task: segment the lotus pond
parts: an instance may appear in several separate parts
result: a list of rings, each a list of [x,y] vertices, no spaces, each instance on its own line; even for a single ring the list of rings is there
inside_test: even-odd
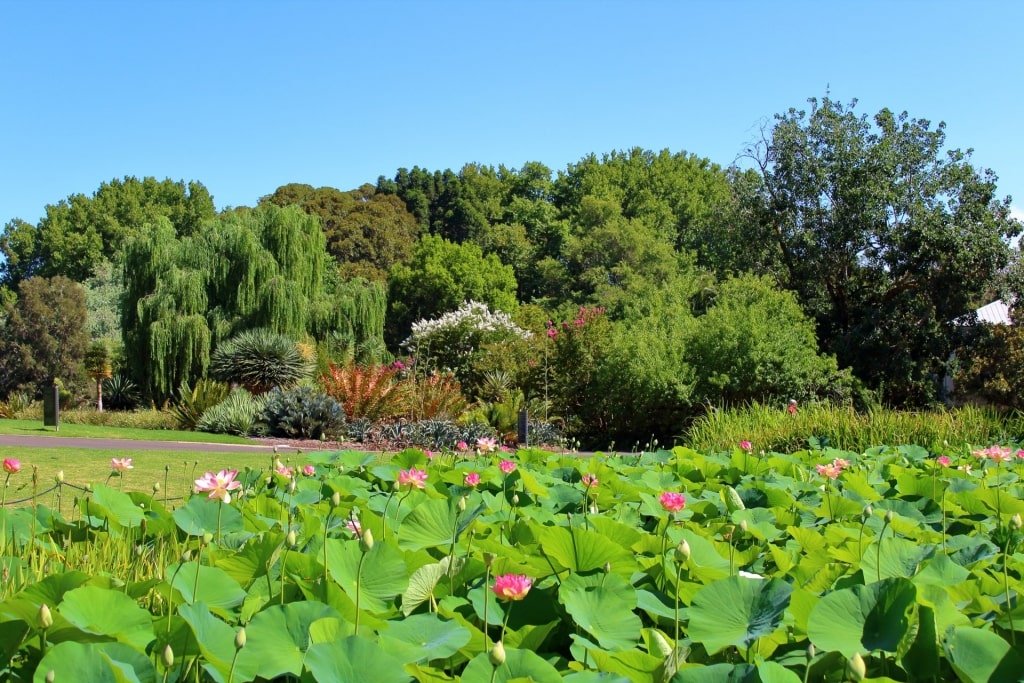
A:
[[[80,492],[70,513],[52,500],[0,511],[0,677],[14,681],[286,681],[655,683],[844,681],[1016,681],[1024,677],[1024,612],[1019,601],[1022,573],[1020,452],[999,447],[937,455],[917,446],[878,448],[861,454],[819,449],[791,453],[757,453],[745,442],[730,452],[702,453],[687,449],[589,457],[526,448],[515,453],[431,454],[410,448],[382,465],[373,454],[352,451],[309,453],[296,470],[270,460],[264,470],[210,473],[195,482],[195,493],[182,502],[120,489],[115,478]],[[5,480],[28,475],[11,465]]]

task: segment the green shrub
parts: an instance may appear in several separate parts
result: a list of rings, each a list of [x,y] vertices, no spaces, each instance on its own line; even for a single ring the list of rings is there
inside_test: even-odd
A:
[[[310,375],[314,367],[312,360],[293,339],[266,329],[259,328],[243,332],[228,340],[216,349],[210,358],[210,373],[214,378],[239,385],[253,394],[263,394],[275,387],[286,389],[291,388]]]
[[[230,387],[225,383],[210,379],[200,379],[196,384],[194,388],[189,386],[187,382],[183,382],[179,390],[180,399],[169,411],[177,418],[177,425],[179,429],[194,430],[199,419],[207,409],[224,401],[230,393]]]
[[[211,433],[220,433],[247,436],[253,432],[265,404],[265,398],[261,396],[254,396],[244,389],[236,389],[224,401],[204,411],[196,425],[196,430]]]
[[[68,410],[61,410],[60,419],[61,423],[113,427],[158,430],[173,430],[178,428],[176,416],[167,411],[149,410],[127,411],[118,411],[106,410],[102,413],[92,408],[79,408]]]
[[[106,408],[114,410],[129,410],[137,406],[141,399],[141,393],[137,385],[128,377],[126,373],[118,372],[111,377],[103,380],[104,403]]]
[[[268,394],[262,415],[262,421],[270,435],[291,438],[317,439],[323,437],[333,438],[345,433],[345,414],[340,404],[328,395],[304,386],[285,391],[276,388]]]

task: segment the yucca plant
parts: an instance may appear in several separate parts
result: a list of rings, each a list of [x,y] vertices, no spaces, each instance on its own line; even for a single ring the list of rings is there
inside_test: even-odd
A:
[[[397,369],[387,366],[361,366],[351,363],[344,366],[330,365],[328,373],[321,377],[321,383],[326,393],[341,404],[346,416],[350,420],[363,417],[376,420],[396,417],[405,414],[408,401],[408,385],[396,379]]]
[[[241,386],[253,394],[263,394],[276,387],[287,389],[296,385],[313,371],[313,362],[306,350],[289,337],[261,328],[243,332],[228,340],[215,350],[210,359],[210,373],[215,378]]]
[[[230,388],[226,383],[211,379],[200,379],[193,388],[187,382],[183,382],[179,390],[179,401],[169,409],[171,414],[175,416],[179,429],[192,430],[196,429],[196,425],[203,413],[210,408],[224,401],[230,393]]]
[[[224,401],[206,410],[197,422],[196,429],[198,431],[246,436],[252,433],[266,402],[265,396],[256,396],[243,389],[236,389]]]
[[[137,406],[140,400],[140,394],[138,386],[124,373],[118,372],[111,377],[103,380],[104,394],[107,407],[116,410],[129,410]]]

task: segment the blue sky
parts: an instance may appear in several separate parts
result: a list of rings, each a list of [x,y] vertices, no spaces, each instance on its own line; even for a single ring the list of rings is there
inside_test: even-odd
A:
[[[208,0],[115,2],[107,1],[0,0],[0,97],[0,223],[17,217],[36,223],[47,205],[75,193],[93,194],[102,182],[129,175],[202,181],[219,207],[249,205],[289,181],[351,189],[403,167],[458,168],[469,162],[517,167],[537,160],[557,171],[587,154],[632,148],[684,150],[730,165],[773,115],[830,91],[835,100],[859,99],[857,111],[871,115],[883,107],[947,124],[947,145],[974,149],[974,164],[997,171],[1000,195],[1013,194],[1015,207],[1024,207],[1024,146],[1021,133],[1024,2],[865,1],[778,2],[558,1],[289,2]]]

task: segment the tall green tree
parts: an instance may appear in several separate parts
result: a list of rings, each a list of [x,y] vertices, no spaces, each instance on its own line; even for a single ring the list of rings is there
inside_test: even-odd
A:
[[[974,310],[993,289],[998,273],[1010,262],[1008,239],[1020,233],[1020,224],[1009,218],[1009,199],[997,199],[995,173],[973,167],[969,152],[945,149],[945,126],[883,109],[872,118],[854,113],[855,102],[847,106],[828,98],[810,100],[810,111],[791,110],[777,116],[773,127],[748,152],[762,178],[746,239],[752,244],[771,247],[759,253],[765,261],[750,266],[773,273],[784,286],[796,293],[805,310],[814,317],[822,348],[831,353],[885,400],[897,404],[917,404],[933,400],[960,331],[957,321]]]
[[[7,261],[0,268],[0,281],[13,285],[25,278],[37,275],[47,277],[60,274],[80,282],[88,278],[100,260],[114,258],[127,237],[159,217],[166,218],[178,234],[184,236],[194,234],[204,220],[213,217],[215,210],[212,197],[201,183],[128,177],[104,183],[91,197],[75,193],[66,199],[45,207],[45,215],[36,227],[16,219],[6,225],[0,239],[0,248]]]

